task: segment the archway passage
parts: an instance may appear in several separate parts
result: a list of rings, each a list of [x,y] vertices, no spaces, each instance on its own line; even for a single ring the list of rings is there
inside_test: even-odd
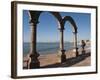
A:
[[[64,16],[66,17],[63,17],[61,23],[60,21],[61,25],[60,23],[60,30],[59,28],[60,32],[60,50],[62,54],[61,56],[61,60],[62,64],[64,62],[66,62],[66,58],[64,46],[64,34],[65,24],[67,20],[72,26],[71,25],[74,35],[75,40],[74,38],[75,41],[74,42],[75,46],[74,44],[75,48],[75,52],[77,57],[78,56],[78,52],[77,43],[77,27],[75,23],[75,22],[72,17],[68,16]]]
[[[39,17],[39,23],[37,27],[37,44],[36,48],[37,46],[37,51],[40,55],[38,58],[40,62],[40,68],[45,66],[57,63],[61,60],[58,59],[60,59],[60,55],[58,58],[59,44],[59,33],[58,35],[59,32],[58,27],[58,23],[57,25],[58,21],[50,12],[46,11],[44,11]]]
[[[62,21],[63,28],[65,25],[66,21],[67,21],[71,24],[72,32],[73,30],[74,41],[74,45],[76,56],[77,57],[78,56],[78,52],[77,41],[77,27],[75,22],[71,16],[65,16]]]
[[[40,67],[40,63],[38,59],[39,55],[36,50],[36,40],[37,42],[36,37],[37,33],[36,35],[37,31],[37,25],[39,21],[39,17],[42,12],[43,11],[29,11],[30,20],[31,28],[31,42],[30,47],[31,45],[30,54],[31,61],[29,67],[30,68],[36,68]],[[55,12],[50,12],[57,20],[59,24],[60,24],[60,23],[62,19],[59,13]]]
[[[31,32],[31,42],[30,46],[31,46],[30,52],[30,56],[31,62],[30,60],[29,67],[30,69],[35,68],[39,68],[40,67],[40,63],[38,59],[39,55],[39,54],[36,50],[36,44],[37,38],[36,40],[37,30],[37,25],[39,22],[39,18],[42,12],[43,11],[29,11],[30,20]],[[75,33],[75,42],[76,54],[77,52],[77,34],[76,36],[77,32],[77,28],[76,25],[74,21],[70,16],[64,16],[66,17],[62,18],[59,12],[49,12],[57,19],[58,23],[58,27],[60,31],[60,47],[61,57],[61,61],[62,63],[66,61],[66,57],[64,47],[64,36],[63,35],[65,22],[68,21],[71,23],[73,29],[73,33]]]

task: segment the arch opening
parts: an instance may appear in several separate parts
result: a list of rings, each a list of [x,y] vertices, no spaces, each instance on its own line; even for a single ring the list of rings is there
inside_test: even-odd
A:
[[[59,32],[58,27],[58,22],[59,22],[57,18],[55,16],[56,13],[50,12],[41,12],[41,13],[38,18],[39,24],[38,22],[37,29],[37,49],[36,47],[37,50],[35,51],[39,52],[40,56],[40,58],[43,54],[45,56],[43,60],[40,60],[40,67],[43,67],[47,65],[53,64],[58,62],[58,58],[54,58],[54,60],[52,60],[51,56],[50,59],[48,55],[51,54],[58,55],[54,53],[58,53],[59,47],[58,30]],[[47,59],[48,61],[49,62],[46,61]]]
[[[65,16],[62,21],[63,28],[64,26],[65,28],[65,24],[67,20],[71,25],[71,26],[73,33],[73,44],[74,42],[73,52],[74,50],[76,54],[74,55],[78,56],[78,52],[77,41],[77,27],[75,22],[71,16]]]
[[[74,40],[74,36],[73,31],[71,26],[72,26],[67,20],[64,26],[65,27],[64,32],[64,46],[66,57],[66,58],[70,58],[75,57],[75,54],[73,53],[73,49],[75,49]]]

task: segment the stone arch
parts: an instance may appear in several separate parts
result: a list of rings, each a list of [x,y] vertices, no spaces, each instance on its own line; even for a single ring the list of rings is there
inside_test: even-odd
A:
[[[31,31],[31,40],[30,47],[31,45],[30,54],[30,59],[31,59],[29,63],[29,67],[30,69],[35,68],[36,68],[40,67],[40,63],[38,59],[39,55],[39,54],[36,50],[36,39],[37,29],[37,25],[39,21],[38,21],[40,16],[43,11],[33,11],[29,10],[29,15],[30,19],[29,23],[30,21]],[[60,46],[61,58],[61,62],[65,62],[66,61],[66,57],[64,47],[63,34],[65,22],[68,21],[72,24],[73,32],[75,35],[74,34],[75,41],[75,45],[76,53],[78,53],[77,48],[77,28],[75,22],[72,17],[68,16],[64,16],[66,17],[62,18],[59,12],[49,12],[57,19],[58,23],[58,27],[60,31]]]
[[[30,22],[29,20],[31,32],[31,37],[30,50],[30,54],[29,52],[30,55],[29,56],[31,60],[30,59],[29,66],[30,70],[32,68],[36,68],[40,67],[40,63],[38,59],[39,55],[39,54],[36,50],[36,44],[37,40],[36,39],[37,29],[37,25],[39,22],[39,18],[42,12],[43,11],[33,11],[29,10],[29,16]],[[61,27],[62,18],[60,14],[58,13],[60,12],[48,12],[50,13],[57,19],[59,27],[60,25]]]
[[[63,28],[67,20],[72,26],[71,25],[73,32],[77,33],[77,28],[76,24],[74,20],[71,16],[65,16],[62,20],[62,22]]]
[[[38,21],[41,14],[42,13],[44,12],[42,11],[33,11],[29,10],[30,22],[30,23],[33,22],[38,23],[40,21]],[[61,25],[62,18],[61,15],[58,13],[60,12],[48,12],[50,13],[57,19],[58,23],[58,25],[62,26]]]
[[[74,45],[76,56],[78,56],[78,52],[77,43],[77,28],[76,24],[74,20],[71,16],[65,16],[62,20],[62,24],[61,22],[63,29],[67,20],[71,25],[72,30],[73,30],[74,41]]]

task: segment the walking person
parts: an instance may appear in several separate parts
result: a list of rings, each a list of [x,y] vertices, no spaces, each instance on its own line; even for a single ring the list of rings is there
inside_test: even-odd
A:
[[[85,48],[86,44],[84,40],[81,41],[82,53],[85,53]]]

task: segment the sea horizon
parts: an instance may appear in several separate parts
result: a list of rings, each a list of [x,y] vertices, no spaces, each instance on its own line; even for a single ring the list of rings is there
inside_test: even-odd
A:
[[[58,46],[60,45],[59,42],[37,42],[36,48],[37,46],[37,52],[39,52],[39,54],[50,54],[48,53],[53,54],[55,54],[53,53],[58,52],[60,47]],[[24,42],[23,45],[23,55],[25,56],[29,53],[30,47],[30,42]],[[73,44],[74,46],[73,42],[64,42],[64,47],[66,51],[73,48]]]

